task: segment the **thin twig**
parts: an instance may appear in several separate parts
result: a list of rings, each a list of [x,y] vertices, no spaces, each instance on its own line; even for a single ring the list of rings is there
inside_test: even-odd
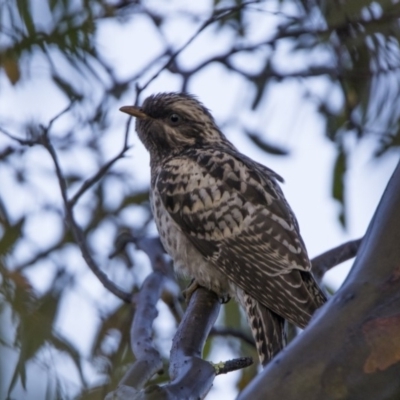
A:
[[[53,245],[44,250],[38,252],[31,258],[27,260],[22,262],[13,268],[14,271],[21,271],[28,267],[29,267],[36,263],[40,260],[46,257],[47,257],[54,251],[62,248],[62,247],[65,243],[65,237],[62,237],[61,240],[60,240]]]
[[[18,138],[18,137],[14,135],[9,132],[4,128],[0,127],[0,132],[1,132],[6,136],[14,141],[15,141],[22,145],[29,146],[33,146],[39,144],[38,140],[30,140]]]
[[[331,249],[312,259],[312,270],[313,274],[318,281],[320,281],[326,272],[332,268],[356,256],[358,250],[361,244],[363,238],[361,238],[356,240],[350,241]]]
[[[119,153],[105,164],[98,170],[94,176],[86,180],[81,186],[75,194],[69,201],[69,207],[73,208],[79,199],[87,190],[101,179],[107,172],[115,162],[122,158],[125,154],[127,150],[129,150],[130,146],[128,146],[128,136],[129,130],[126,130],[125,135],[124,143],[123,147]]]
[[[53,123],[62,116],[70,110],[74,104],[74,100],[71,100],[70,104],[57,114],[51,119],[50,120],[46,128],[46,131],[49,132],[52,127]]]
[[[186,42],[186,43],[173,53],[167,62],[142,86],[140,88],[140,92],[144,90],[177,58],[179,54],[189,46],[199,35],[203,30],[213,23],[223,18],[225,18],[231,14],[238,11],[243,8],[255,3],[258,1],[253,1],[245,2],[237,6],[214,10],[213,14],[208,18]]]
[[[83,233],[81,229],[75,221],[73,213],[73,207],[80,196],[103,175],[112,164],[126,152],[127,148],[127,134],[125,137],[123,150],[113,159],[108,163],[91,179],[85,182],[81,188],[71,201],[68,200],[67,189],[67,185],[59,163],[57,154],[49,138],[49,132],[55,121],[71,109],[73,101],[68,106],[50,120],[47,126],[42,128],[42,132],[41,136],[34,140],[27,140],[21,139],[11,134],[3,128],[0,129],[5,135],[23,145],[31,146],[39,144],[43,145],[49,153],[53,161],[66,213],[66,219],[71,229],[77,244],[81,251],[82,255],[89,267],[100,281],[108,290],[121,299],[126,302],[131,302],[131,295],[121,289],[108,279],[107,275],[99,268],[91,255]],[[36,259],[42,257],[41,252]]]
[[[243,341],[249,345],[253,347],[255,347],[254,339],[252,337],[241,330],[236,329],[232,328],[217,327],[213,327],[210,332],[210,336],[231,336],[239,339]]]
[[[245,368],[253,364],[253,359],[250,357],[240,357],[242,358],[238,358],[219,363],[219,364],[214,365],[214,366],[216,370],[216,375],[224,374],[241,369]]]
[[[67,192],[67,185],[60,166],[56,152],[48,137],[48,130],[45,130],[41,138],[41,143],[48,151],[53,161],[66,213],[66,219],[74,236],[75,240],[81,251],[83,257],[89,267],[105,288],[124,301],[129,303],[131,300],[131,295],[121,289],[111,281],[110,281],[105,273],[99,268],[91,255],[83,232],[74,219],[73,209],[69,204]]]

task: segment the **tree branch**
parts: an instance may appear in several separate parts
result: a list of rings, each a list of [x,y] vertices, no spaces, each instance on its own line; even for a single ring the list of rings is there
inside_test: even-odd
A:
[[[4,128],[0,127],[0,132],[1,132],[10,139],[17,142],[21,145],[26,146],[33,146],[38,144],[38,140],[36,139],[25,139],[19,138],[9,132]]]
[[[255,343],[253,337],[252,337],[241,330],[232,328],[218,327],[213,327],[210,332],[210,336],[231,336],[241,340],[249,345],[253,347],[255,347]]]
[[[311,260],[312,266],[312,270],[313,274],[317,281],[321,281],[325,273],[332,268],[356,256],[362,242],[363,238],[358,239],[350,241],[345,243],[325,252]]]
[[[87,190],[101,179],[107,172],[111,168],[113,164],[124,156],[126,152],[130,147],[128,144],[128,136],[129,132],[126,129],[124,143],[123,147],[119,153],[99,169],[94,176],[86,180],[75,194],[69,201],[69,208],[73,208],[79,199]]]
[[[168,281],[170,281],[172,274],[172,268],[169,262],[166,261],[164,249],[158,237],[148,238],[136,238],[132,235],[126,233],[118,246],[118,252],[129,242],[135,243],[137,248],[145,252],[149,258],[153,269],[153,271],[145,280],[139,292],[136,297],[136,309],[132,324],[131,333],[131,346],[136,360],[120,382],[116,391],[110,393],[105,399],[113,399],[117,398],[122,399],[141,398],[142,394],[141,391],[145,385],[156,373],[161,371],[163,367],[163,363],[159,353],[155,348],[153,344],[153,323],[158,314],[156,306]]]
[[[163,391],[173,398],[177,399],[204,398],[210,389],[216,374],[215,368],[208,362],[201,358],[202,350],[209,333],[218,315],[220,308],[220,303],[218,298],[215,293],[200,287],[193,293],[182,321],[174,337],[171,351],[169,372],[170,374],[171,383],[162,387]]]
[[[135,362],[130,368],[121,381],[119,386],[129,386],[137,391],[141,390],[148,381],[152,378],[154,374],[161,371],[163,367],[163,363],[159,353],[153,345],[152,341],[153,333],[152,328],[153,322],[158,314],[156,305],[161,295],[165,278],[165,275],[158,271],[155,271],[147,277],[135,299],[136,311],[133,320],[131,331],[131,344],[132,350],[136,358]]]
[[[211,291],[201,287],[193,293],[183,319],[174,337],[171,352],[169,372],[171,380],[169,384],[162,386],[150,386],[138,392],[136,388],[120,385],[117,391],[108,395],[106,400],[117,399],[126,400],[131,399],[154,400],[167,399],[171,400],[190,399],[203,399],[209,391],[215,376],[249,366],[253,362],[251,358],[245,357],[216,364],[209,363],[201,358],[202,350],[209,333],[219,313],[220,305],[218,297]],[[140,379],[143,375],[142,383],[149,375],[149,365],[145,364],[141,375],[139,370],[136,373]],[[124,378],[123,383],[131,382]],[[153,349],[149,351],[153,357]],[[142,341],[136,345],[142,346]],[[145,354],[147,346],[143,350]]]
[[[227,372],[246,367],[252,364],[252,359],[247,357],[229,361],[215,365],[214,366],[201,358],[202,349],[219,313],[220,305],[219,300],[215,293],[200,287],[193,294],[183,319],[174,337],[171,352],[169,373],[170,372],[171,383],[162,387],[163,392],[168,394],[168,398],[179,399],[200,399],[204,398],[210,389],[213,381],[216,375]]]
[[[216,375],[225,374],[236,370],[245,368],[253,364],[253,359],[250,357],[243,357],[235,359],[226,361],[226,362],[215,365],[216,371]]]
[[[166,63],[152,76],[150,78],[144,85],[140,87],[140,93],[144,90],[166,69],[173,63],[180,53],[186,49],[199,35],[203,30],[213,23],[221,19],[225,18],[231,14],[238,11],[243,8],[251,4],[257,3],[257,0],[242,3],[237,6],[224,8],[215,10],[209,18],[205,21],[201,25],[193,35],[187,40],[185,44],[172,54]]]
[[[40,140],[41,144],[47,149],[53,161],[66,213],[66,219],[73,234],[75,240],[81,251],[83,257],[89,267],[106,289],[127,303],[131,301],[131,295],[121,289],[111,281],[110,281],[105,273],[98,267],[91,254],[88,247],[84,234],[74,218],[73,209],[69,204],[67,192],[67,185],[59,163],[57,154],[48,137],[48,130],[44,130]]]

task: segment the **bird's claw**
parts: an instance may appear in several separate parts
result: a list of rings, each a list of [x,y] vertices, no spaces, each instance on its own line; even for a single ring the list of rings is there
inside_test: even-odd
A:
[[[192,296],[195,291],[202,286],[199,285],[195,279],[192,279],[188,286],[187,286],[185,290],[182,291],[182,294],[186,302],[189,303]]]
[[[221,304],[225,304],[229,302],[231,298],[230,295],[226,294],[225,294],[218,296],[219,298],[219,300]]]
[[[186,302],[189,303],[192,296],[195,291],[199,288],[203,287],[194,279],[192,279],[188,286],[187,286],[185,290],[182,291],[182,294]],[[224,304],[230,301],[231,297],[227,294],[223,294],[221,295],[217,295],[220,303]]]

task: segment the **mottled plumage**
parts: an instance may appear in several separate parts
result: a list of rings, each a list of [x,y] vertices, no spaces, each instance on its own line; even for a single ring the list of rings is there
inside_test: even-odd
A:
[[[267,363],[284,345],[284,319],[302,328],[306,326],[315,310],[325,302],[325,297],[314,280],[310,272],[310,262],[294,215],[286,201],[278,183],[281,179],[275,172],[240,153],[226,138],[219,129],[209,111],[198,100],[187,94],[165,93],[147,98],[141,107],[122,107],[122,111],[137,117],[136,128],[140,138],[151,154],[151,203],[154,216],[164,247],[173,259],[176,271],[195,279],[197,283],[214,291],[221,297],[234,296],[246,310],[262,364]]]

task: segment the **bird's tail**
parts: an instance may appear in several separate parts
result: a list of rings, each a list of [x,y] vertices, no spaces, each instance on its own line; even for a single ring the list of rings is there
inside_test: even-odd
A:
[[[264,306],[256,300],[244,292],[242,292],[239,297],[241,305],[245,308],[248,320],[252,331],[260,361],[260,363],[264,366],[283,349],[286,343],[286,337],[284,327],[285,322],[283,318],[274,312]]]

